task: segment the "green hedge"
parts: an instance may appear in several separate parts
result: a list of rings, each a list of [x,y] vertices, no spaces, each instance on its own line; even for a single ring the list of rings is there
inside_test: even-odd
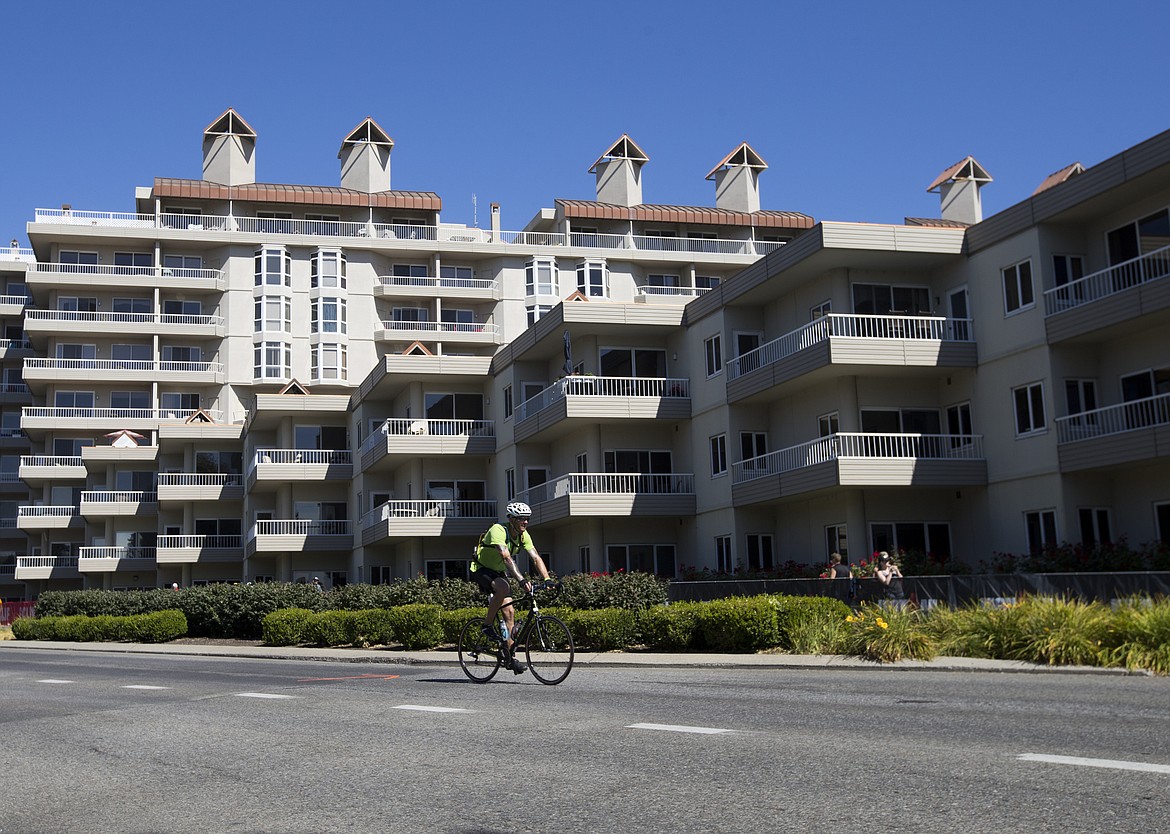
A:
[[[446,638],[441,609],[433,605],[405,605],[390,609],[347,610],[333,609],[314,611],[303,609],[285,609],[267,614],[262,623],[263,641],[269,645],[286,645],[311,644],[321,646],[343,646],[400,645],[409,650],[429,649],[442,644]]]
[[[706,649],[718,652],[751,652],[778,646],[780,638],[777,617],[779,606],[771,597],[758,596],[754,597],[734,597],[711,601],[703,605],[698,611],[698,625]]]
[[[188,632],[188,624],[183,613],[174,609],[148,613],[121,616],[109,615],[90,616],[81,614],[61,616],[18,618],[12,625],[14,638],[21,640],[45,640],[83,642],[123,642],[162,643],[185,636]]]
[[[669,605],[657,606],[647,609],[641,613],[638,622],[643,644],[649,648],[664,651],[681,651],[702,650],[705,646],[699,626],[700,609],[707,603],[697,602],[677,602]]]
[[[625,650],[638,643],[637,616],[629,610],[614,608],[605,609],[575,610],[566,609],[558,613],[572,632],[576,648],[597,651]]]

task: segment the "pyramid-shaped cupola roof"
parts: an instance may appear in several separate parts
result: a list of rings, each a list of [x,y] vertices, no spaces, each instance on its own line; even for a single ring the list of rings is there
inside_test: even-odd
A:
[[[745,141],[720,161],[707,175],[705,179],[710,180],[715,179],[718,172],[723,169],[731,167],[746,167],[758,171],[766,170],[768,166],[761,156]]]
[[[595,174],[597,201],[620,206],[630,207],[642,204],[642,191],[641,168],[649,159],[645,152],[626,134],[622,134],[590,168],[589,172]]]
[[[394,144],[390,136],[371,117],[367,117],[343,139],[338,155],[341,165],[341,187],[368,193],[375,193],[390,190],[390,157]]]
[[[589,169],[589,173],[595,173],[602,163],[612,160],[629,160],[640,165],[649,161],[649,157],[628,134],[624,134],[612,144],[609,149],[600,156]]]
[[[226,111],[214,120],[204,131],[204,135],[223,135],[244,136],[256,139],[256,132],[234,109],[229,107]]]
[[[940,195],[941,213],[944,220],[968,224],[979,223],[982,219],[982,212],[980,191],[983,186],[993,181],[991,175],[971,156],[967,156],[938,175],[928,188],[928,193],[937,191]]]
[[[716,207],[722,209],[752,213],[760,211],[759,174],[768,167],[765,161],[744,141],[726,156],[708,173],[706,179],[714,180],[716,189]]]
[[[928,187],[927,192],[932,192],[939,188],[948,181],[968,181],[978,183],[989,183],[993,181],[991,175],[969,154],[967,157],[944,170]]]
[[[257,133],[233,108],[228,108],[207,127],[203,134],[203,180],[229,186],[250,185],[256,182],[255,154]]]

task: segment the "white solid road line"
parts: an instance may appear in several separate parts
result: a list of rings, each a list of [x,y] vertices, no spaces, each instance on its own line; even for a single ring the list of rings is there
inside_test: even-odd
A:
[[[171,687],[148,685],[124,685],[120,688],[140,690],[166,690]]]
[[[404,704],[393,707],[394,709],[444,713],[449,713],[470,712],[470,710],[459,708],[429,706]]]
[[[44,679],[36,681],[39,683],[54,684],[68,684],[75,682],[71,680],[53,679]]]
[[[1029,761],[1089,767],[1138,771],[1170,774],[1170,765],[1154,764],[1117,760],[1076,757],[1042,754],[1021,754],[1016,758],[1020,761]]]
[[[638,723],[626,726],[626,728],[702,734],[723,734],[735,732],[729,729],[704,727],[677,725],[672,725],[649,723]]]
[[[297,696],[279,694],[248,692],[243,692],[241,693],[233,693],[238,697],[245,697],[263,699],[295,699]]]

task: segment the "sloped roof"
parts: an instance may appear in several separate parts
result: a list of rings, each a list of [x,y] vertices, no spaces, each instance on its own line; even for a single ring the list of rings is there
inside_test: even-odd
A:
[[[621,137],[612,144],[593,164],[589,169],[589,173],[595,173],[598,166],[607,159],[628,159],[643,164],[649,161],[649,157],[628,135],[623,133]]]
[[[945,170],[936,178],[926,190],[929,192],[933,191],[944,183],[951,180],[971,180],[985,183],[994,181],[991,176],[972,156],[968,156]]]
[[[1086,168],[1078,161],[1053,173],[1046,177],[1034,191],[1032,197],[1054,186],[1062,183],[1073,177],[1084,173]]]
[[[744,166],[762,171],[768,167],[765,161],[744,141],[713,168],[704,179],[712,180],[720,169],[731,166]]]
[[[972,224],[966,222],[936,218],[927,218],[907,217],[904,219],[905,225],[944,228],[965,228]]]
[[[230,186],[206,181],[172,178],[156,178],[154,182],[154,195],[160,197],[229,200],[310,205],[350,206],[441,211],[441,198],[433,192],[385,191],[372,193],[336,187],[259,183]]]
[[[752,225],[761,227],[810,229],[816,223],[812,217],[798,212],[774,211],[745,212],[709,207],[642,204],[630,207],[614,204],[591,201],[557,199],[556,203],[568,218],[617,220],[738,226]]]
[[[243,135],[255,138],[256,132],[234,109],[229,107],[226,111],[214,120],[204,131],[204,135],[210,134]]]
[[[390,149],[394,146],[393,139],[370,117],[368,117],[344,138],[338,153],[338,158],[342,157],[347,145],[365,143],[383,145]]]

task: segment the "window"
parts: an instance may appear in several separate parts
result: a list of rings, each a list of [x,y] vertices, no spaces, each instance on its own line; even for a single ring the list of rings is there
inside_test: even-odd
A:
[[[113,391],[110,395],[110,408],[117,409],[149,409],[151,405],[150,393],[146,391]]]
[[[346,299],[332,296],[325,296],[312,300],[310,333],[339,333],[343,334],[347,333],[346,310]]]
[[[1024,516],[1027,545],[1029,553],[1034,554],[1039,553],[1048,548],[1052,548],[1058,546],[1055,510],[1050,509],[1025,512]]]
[[[1141,257],[1166,246],[1170,239],[1170,212],[1164,209],[1110,232],[1107,236],[1109,263],[1113,266]],[[1141,282],[1143,269],[1125,270],[1115,278],[1115,290]],[[1164,274],[1165,265],[1164,258],[1162,263],[1151,262],[1144,273],[1146,280]]]
[[[294,448],[304,450],[332,450],[348,448],[348,436],[347,429],[343,426],[297,425],[294,429]]]
[[[1058,254],[1053,256],[1053,286],[1062,286],[1080,279],[1084,276],[1083,256],[1078,255],[1062,255]]]
[[[59,251],[58,257],[62,272],[96,272],[95,268],[98,263],[98,254],[94,252],[86,252],[66,250]]]
[[[894,409],[861,409],[861,431],[869,433],[912,433],[936,435],[941,434],[941,426],[939,412],[933,409],[892,408]]]
[[[1144,371],[1121,377],[1121,393],[1123,402],[1130,402],[1170,393],[1170,367]]]
[[[853,312],[857,314],[888,315],[917,315],[931,313],[930,291],[927,287],[860,284],[854,284],[852,288],[854,307]]]
[[[157,473],[149,470],[138,471],[121,469],[115,473],[115,490],[127,492],[155,492]]]
[[[505,471],[505,497],[507,501],[512,501],[515,497],[515,468],[507,468]]]
[[[387,585],[393,582],[392,568],[389,566],[370,566],[370,585]]]
[[[1005,314],[1010,314],[1032,307],[1034,303],[1033,290],[1030,260],[1026,260],[1002,270],[1002,274]]]
[[[429,321],[429,312],[426,308],[416,307],[395,307],[392,311],[392,320],[396,322],[425,322]]]
[[[291,286],[291,256],[281,247],[263,247],[255,253],[255,286]]]
[[[424,396],[425,417],[429,420],[446,420],[477,421],[484,419],[484,396],[478,393],[448,393],[426,392]],[[431,433],[435,433],[439,430],[432,426]]]
[[[218,450],[198,450],[195,454],[195,472],[201,474],[242,474],[242,453],[236,451]]]
[[[468,287],[472,286],[473,276],[473,269],[469,266],[442,265],[440,268],[440,285],[446,287]]]
[[[647,378],[666,378],[666,351],[661,349],[644,348],[602,347],[599,354],[599,370],[601,376]]]
[[[809,308],[809,320],[812,321],[822,318],[831,312],[831,300],[826,300]]]
[[[947,407],[946,411],[947,423],[947,431],[950,436],[950,447],[954,449],[972,444],[973,433],[970,402],[965,402]]]
[[[555,259],[534,258],[526,263],[526,292],[527,296],[544,295],[556,295],[558,292],[556,266]]]
[[[719,277],[711,276],[706,276],[696,275],[694,280],[696,288],[706,290],[713,289],[720,285],[721,280]]]
[[[263,296],[255,300],[255,332],[274,332],[287,333],[291,332],[291,299],[279,296]]]
[[[513,390],[512,385],[506,385],[503,390],[504,403],[503,407],[505,420],[506,419],[510,418],[513,412],[514,405],[513,400]]]
[[[672,472],[672,457],[670,451],[632,450],[608,450],[603,453],[605,473],[668,474]]]
[[[721,373],[723,365],[721,347],[721,338],[718,334],[705,340],[704,344],[705,348],[706,376],[709,378]]]
[[[200,277],[196,271],[203,268],[202,258],[198,256],[176,255],[163,255],[163,277]]]
[[[577,267],[577,289],[584,295],[590,297],[609,297],[609,274],[605,260],[585,260]]]
[[[579,565],[578,569],[580,573],[588,573],[590,570],[590,550],[589,546],[581,546],[579,549]],[[546,561],[546,567],[548,564],[547,559]]]
[[[1097,400],[1095,390],[1095,381],[1091,379],[1066,379],[1065,384],[1067,415],[1073,415],[1097,409]]]
[[[96,312],[98,307],[97,299],[92,297],[81,297],[59,296],[57,307],[58,311],[73,312]]]
[[[305,213],[304,233],[319,235],[341,235],[340,216],[332,214]]]
[[[747,566],[749,570],[767,571],[774,569],[773,538],[771,534],[749,533],[746,537]]]
[[[942,522],[878,522],[870,525],[870,532],[872,551],[886,551],[893,552],[897,550],[912,551],[933,556],[941,561],[951,558],[951,550],[949,524]]]
[[[741,460],[749,460],[768,454],[767,433],[759,432],[740,432],[741,450]]]
[[[284,221],[291,221],[292,214],[288,212],[260,210],[256,212],[256,230],[263,233],[274,234],[290,234],[293,230],[293,223]]]
[[[430,275],[428,266],[424,264],[393,264],[391,272],[392,276],[402,278],[426,278]]]
[[[268,341],[259,343],[254,346],[254,378],[259,379],[286,379],[291,377],[291,344],[280,341]]]
[[[732,537],[729,535],[721,535],[714,538],[716,562],[716,571],[723,573],[732,573],[734,570],[734,562],[732,548]]]
[[[93,438],[54,438],[53,442],[52,453],[55,456],[72,457],[80,457],[82,453],[81,449],[95,446]]]
[[[712,477],[725,475],[727,471],[727,458],[726,435],[721,434],[709,438],[711,470]]]
[[[537,321],[552,310],[552,305],[534,305],[526,308],[527,318],[527,325],[530,327]]]
[[[460,480],[437,480],[426,482],[426,500],[444,502],[439,511],[441,515],[454,517],[458,516],[473,517],[482,515],[480,508],[486,499],[486,484],[482,481]]]
[[[196,410],[201,408],[201,399],[199,393],[173,392],[165,392],[160,394],[160,409],[164,411],[179,411]]]
[[[319,380],[338,380],[343,381],[347,379],[347,346],[343,344],[324,343],[312,346],[311,351],[311,357],[313,372],[313,378]]]
[[[843,563],[848,563],[848,543],[846,525],[842,524],[834,524],[825,526],[826,550],[824,554],[826,558],[834,552],[838,553],[842,558]]]
[[[1112,544],[1110,520],[1110,510],[1106,508],[1080,508],[1078,512],[1081,540],[1082,545]]]
[[[1158,540],[1164,544],[1170,545],[1170,503],[1160,503],[1155,505],[1155,519],[1158,536]]]
[[[681,286],[680,277],[674,274],[647,274],[647,281],[648,285],[654,287],[677,287]]]
[[[150,314],[152,311],[152,304],[150,299],[144,298],[113,298],[111,305],[111,312],[119,314],[131,314],[125,318],[119,319],[124,321],[131,320],[134,314]]]
[[[54,393],[54,407],[60,409],[93,409],[95,406],[95,396],[93,392],[89,391],[63,391],[59,390]]]
[[[311,276],[310,288],[346,288],[346,259],[342,252],[334,250],[319,250],[312,255],[310,262]]]
[[[839,412],[831,412],[818,417],[818,437],[827,437],[839,433],[840,429],[839,424]]]
[[[124,362],[149,362],[151,359],[151,349],[149,345],[141,344],[113,344],[111,347],[111,359]]]
[[[197,346],[183,346],[167,345],[162,347],[161,359],[165,363],[202,363],[202,349]],[[187,369],[185,368],[174,368],[164,365],[162,369],[166,370]]]
[[[468,309],[449,308],[445,307],[441,310],[440,321],[444,323],[451,324],[457,326],[447,329],[459,332],[475,332],[476,328],[472,327],[476,322],[475,311]]]
[[[153,263],[153,255],[149,253],[115,252],[114,257],[114,272],[120,274],[144,274],[152,271]]]
[[[60,359],[83,360],[91,360],[96,358],[96,346],[92,344],[83,344],[59,343],[56,347],[56,358]]]
[[[1046,427],[1046,422],[1043,398],[1043,387],[1040,382],[1012,389],[1016,423],[1016,436],[1024,436],[1043,431]]]
[[[197,316],[202,315],[202,303],[197,300],[164,300],[162,303],[162,312],[166,315]]]
[[[627,544],[625,545],[608,545],[606,549],[607,553],[607,566],[610,573],[625,572],[640,572],[649,573],[665,578],[672,578],[676,575],[675,562],[675,546],[671,544]]]
[[[449,578],[468,579],[470,560],[435,560],[427,559],[425,563],[425,573],[428,580],[435,581]]]
[[[734,341],[737,357],[741,357],[759,348],[762,340],[762,334],[755,332],[736,332],[734,335]]]

